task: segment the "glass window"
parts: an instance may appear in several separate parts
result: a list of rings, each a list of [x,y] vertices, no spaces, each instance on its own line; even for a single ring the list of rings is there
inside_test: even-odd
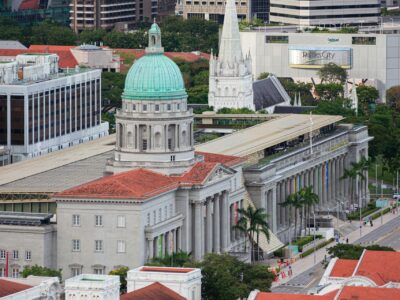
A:
[[[136,111],[136,104],[133,104],[132,106],[132,110],[135,111]]]
[[[2,250],[4,249],[0,250],[0,259],[6,259],[6,250]]]
[[[19,251],[17,250],[13,250],[13,254],[12,258],[15,260],[18,260],[19,258]]]
[[[168,209],[166,205],[164,208],[164,220],[168,219],[167,218],[167,211]]]
[[[0,277],[5,277],[5,268],[1,267],[0,268]]]
[[[72,225],[75,226],[80,226],[80,215],[73,215],[72,218]]]
[[[125,253],[126,251],[126,245],[125,241],[121,240],[118,240],[117,243],[117,253]]]
[[[29,262],[32,258],[32,254],[30,250],[27,250],[25,253],[25,260],[29,260]]]
[[[153,224],[156,224],[156,211],[153,211]]]
[[[94,274],[99,275],[103,275],[105,274],[104,269],[105,268],[99,267],[98,268],[94,268]]]
[[[72,267],[71,270],[72,277],[73,277],[77,276],[81,274],[81,267]]]
[[[117,227],[122,228],[126,227],[126,223],[125,216],[118,216],[117,219]]]
[[[103,226],[103,219],[101,215],[96,215],[95,218],[95,226]]]
[[[159,208],[158,221],[159,222],[161,222],[162,216],[162,208]]]
[[[177,104],[177,110],[181,109],[180,108],[180,104]]]
[[[145,103],[143,106],[143,111],[147,111],[147,105]]]
[[[73,240],[72,241],[72,251],[76,252],[80,251],[80,240],[76,239],[75,239]]]
[[[151,225],[150,224],[150,213],[147,213],[147,226]]]
[[[171,104],[167,104],[167,111],[170,111],[171,109]]]
[[[19,268],[12,268],[12,277],[14,278],[18,278],[19,276]]]
[[[173,206],[171,203],[169,206],[169,214],[171,218],[173,215]]]
[[[160,109],[160,107],[157,103],[155,106],[155,111],[159,111]]]
[[[103,251],[103,241],[101,240],[95,240],[95,250],[96,252],[100,252]]]
[[[376,37],[352,37],[352,44],[361,45],[376,45]]]
[[[288,36],[266,36],[266,43],[282,43],[287,44],[288,42]]]

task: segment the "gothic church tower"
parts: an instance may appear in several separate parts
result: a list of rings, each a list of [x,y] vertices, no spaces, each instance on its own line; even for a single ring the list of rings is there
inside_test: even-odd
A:
[[[209,106],[213,106],[215,111],[224,107],[231,108],[248,108],[254,110],[253,93],[253,84],[251,60],[250,54],[243,56],[240,40],[240,36],[235,0],[226,0],[225,16],[220,45],[219,55],[217,58],[211,53],[210,62],[209,93]]]

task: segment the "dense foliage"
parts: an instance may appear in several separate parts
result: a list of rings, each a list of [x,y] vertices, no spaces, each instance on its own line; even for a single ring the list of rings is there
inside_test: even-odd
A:
[[[374,245],[364,247],[360,245],[346,244],[338,244],[334,246],[329,248],[328,249],[328,253],[334,257],[338,257],[340,259],[351,259],[358,260],[361,256],[364,250],[364,249],[378,251],[395,251],[393,248],[384,246]]]
[[[127,273],[129,270],[129,268],[127,267],[120,267],[122,268],[115,269],[109,272],[109,275],[113,275],[120,276],[120,291],[121,293],[125,293],[127,290]]]
[[[0,40],[18,40],[27,46],[34,44],[61,45],[73,45],[83,43],[94,43],[98,44],[102,43],[112,48],[143,48],[147,46],[147,33],[150,23],[144,23],[138,24],[137,29],[132,32],[126,33],[114,31],[96,30],[85,30],[78,36],[68,27],[59,24],[49,19],[30,27],[21,25],[17,22],[5,18],[0,20]],[[163,45],[166,51],[182,51],[186,52],[195,51],[209,52],[213,49],[218,50],[218,37],[219,25],[211,21],[196,19],[185,20],[180,17],[167,17],[160,23]]]
[[[34,266],[25,266],[23,272],[22,270],[21,275],[24,279],[25,278],[31,275],[37,276],[52,277],[58,277],[61,282],[61,278],[62,280],[61,270],[55,270],[48,268],[36,265],[32,265]]]
[[[200,267],[202,272],[202,298],[206,300],[229,300],[241,298],[246,298],[252,290],[257,289],[261,291],[269,291],[273,278],[273,274],[268,271],[268,266],[262,265],[251,264],[240,261],[238,259],[227,254],[207,254],[202,262],[194,264],[195,267]]]

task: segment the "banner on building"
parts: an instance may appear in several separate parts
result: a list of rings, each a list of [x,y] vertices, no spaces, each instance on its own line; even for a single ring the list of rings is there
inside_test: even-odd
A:
[[[320,68],[329,63],[333,63],[343,68],[348,69],[352,67],[352,48],[325,48],[305,47],[301,47],[293,46],[289,48],[289,66],[293,68],[303,68],[316,69]]]

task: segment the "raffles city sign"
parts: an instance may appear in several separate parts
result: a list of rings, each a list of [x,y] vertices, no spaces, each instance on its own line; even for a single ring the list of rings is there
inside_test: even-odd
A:
[[[289,66],[293,68],[305,68],[316,69],[320,68],[325,65],[330,63],[334,63],[339,66],[346,69],[350,69],[352,65],[352,52],[351,48],[313,48],[293,47],[289,47]]]

